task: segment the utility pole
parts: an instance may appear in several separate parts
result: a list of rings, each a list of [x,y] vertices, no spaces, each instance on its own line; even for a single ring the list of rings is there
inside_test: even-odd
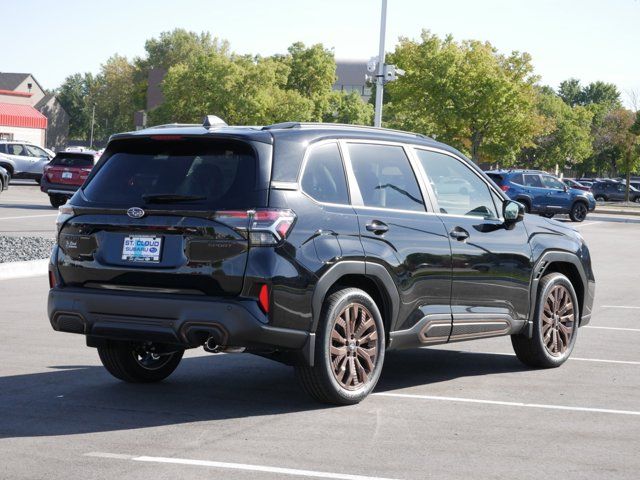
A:
[[[382,117],[383,96],[385,67],[385,44],[386,26],[387,4],[387,0],[382,0],[380,35],[379,50],[376,80],[376,93],[375,106],[374,127],[381,127]]]
[[[94,128],[95,120],[95,104],[93,104],[92,113],[91,123],[90,142],[90,147],[88,148],[92,149],[93,147]]]

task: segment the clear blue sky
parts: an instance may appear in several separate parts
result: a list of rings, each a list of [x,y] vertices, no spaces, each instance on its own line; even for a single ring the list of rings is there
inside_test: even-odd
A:
[[[299,40],[309,44],[320,42],[335,51],[336,58],[368,58],[376,54],[381,0],[109,0],[100,2],[72,0],[43,1],[33,0],[2,0],[2,25],[0,29],[0,71],[33,73],[45,88],[56,88],[66,76],[76,72],[95,71],[114,52],[131,57],[144,54],[144,41],[164,31],[180,27],[199,32],[205,30],[230,41],[233,50],[242,53],[258,53],[266,55],[285,51],[288,45]],[[529,52],[542,82],[555,87],[561,80],[574,76],[585,82],[600,80],[616,83],[627,103],[625,91],[631,89],[640,93],[640,0],[439,0],[388,0],[387,51],[392,50],[399,36],[417,37],[423,27],[441,35],[452,33],[455,38],[488,40],[503,52],[517,50]]]

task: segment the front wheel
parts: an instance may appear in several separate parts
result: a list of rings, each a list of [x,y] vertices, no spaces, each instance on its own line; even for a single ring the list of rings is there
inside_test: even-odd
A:
[[[346,405],[359,403],[373,390],[380,376],[385,354],[385,339],[383,321],[377,305],[366,292],[355,288],[346,288],[331,294],[325,303],[318,327],[314,362],[314,366],[300,365],[296,366],[296,374],[304,390],[315,399],[324,403]]]
[[[553,213],[543,213],[541,214],[540,215],[540,216],[545,218],[549,218],[549,219],[554,217],[555,214]]]
[[[126,382],[135,383],[148,383],[161,381],[169,376],[177,367],[184,353],[182,349],[169,353],[157,353],[151,348],[126,342],[110,342],[98,348],[98,353],[103,366],[115,377]]]
[[[569,216],[573,222],[582,222],[586,218],[588,211],[587,206],[582,202],[576,202],[572,207]]]
[[[569,357],[574,347],[578,330],[579,314],[579,306],[576,294],[572,284],[567,277],[559,273],[551,273],[544,276],[540,282],[535,314],[533,321],[533,334],[531,339],[523,335],[512,335],[511,339],[514,350],[518,359],[526,365],[538,368],[549,368],[561,366]]]

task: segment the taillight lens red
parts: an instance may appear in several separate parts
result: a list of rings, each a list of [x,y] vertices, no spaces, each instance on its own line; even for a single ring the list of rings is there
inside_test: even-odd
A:
[[[54,272],[50,270],[48,273],[49,273],[49,285],[52,290],[56,285],[57,283],[56,278]]]
[[[220,211],[215,214],[214,218],[224,223],[230,224],[236,229],[248,231],[250,245],[255,246],[269,246],[276,245],[287,237],[291,230],[295,222],[296,216],[292,210],[286,209],[257,209],[245,211]]]
[[[258,303],[262,311],[266,314],[268,314],[270,309],[270,305],[269,290],[267,285],[263,284],[260,288],[258,299]]]
[[[500,187],[502,191],[507,192],[510,188],[510,187],[506,185],[503,185]]]

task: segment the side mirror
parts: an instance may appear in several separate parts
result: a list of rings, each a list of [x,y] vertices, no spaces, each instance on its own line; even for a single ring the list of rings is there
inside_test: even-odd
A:
[[[523,220],[525,211],[524,207],[521,203],[511,200],[506,200],[503,204],[503,217],[506,224],[513,224],[519,222]]]

